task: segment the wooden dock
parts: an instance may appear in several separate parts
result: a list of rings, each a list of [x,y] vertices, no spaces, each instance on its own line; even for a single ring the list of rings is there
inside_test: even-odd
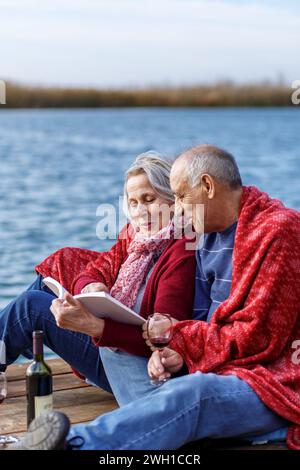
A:
[[[117,403],[112,395],[96,387],[90,386],[75,376],[68,365],[62,359],[54,359],[47,361],[53,371],[54,404],[54,408],[67,414],[72,424],[90,422],[98,416],[113,410],[118,407]],[[0,411],[0,434],[7,435],[12,434],[18,436],[22,436],[26,430],[26,396],[25,373],[28,364],[12,365],[7,369],[8,387],[8,396],[1,406]],[[245,445],[241,446],[227,440],[214,440],[210,448],[218,450],[226,449],[235,450],[288,450],[284,445],[255,445],[257,446]],[[188,443],[189,447],[194,444],[196,448],[198,443]]]
[[[47,361],[52,370],[53,376],[53,390],[54,408],[67,414],[72,424],[88,422],[100,415],[110,411],[118,407],[117,403],[112,395],[96,387],[90,386],[75,376],[72,372],[69,365],[60,359],[53,359]],[[28,364],[9,366],[7,370],[8,386],[8,394],[6,399],[1,406],[0,413],[0,434],[13,434],[18,436],[23,434],[26,430],[26,395],[25,372]]]

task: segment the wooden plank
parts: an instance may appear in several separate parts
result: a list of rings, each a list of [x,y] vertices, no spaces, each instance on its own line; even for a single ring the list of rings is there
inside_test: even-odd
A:
[[[276,450],[277,451],[289,451],[288,447],[284,444],[279,443],[277,444],[261,444],[245,446],[237,446],[233,448],[229,447],[225,450],[232,450],[241,451],[245,450],[249,451],[249,450],[253,451],[257,450],[272,451]]]
[[[230,444],[226,445],[222,444],[218,444],[218,443],[217,439],[216,442],[211,449],[209,446],[209,450],[213,450],[220,451],[224,450],[247,451],[252,450],[250,451],[261,450],[267,451],[270,450],[274,450],[278,451],[283,450],[288,450],[288,449],[285,443],[271,444],[265,443],[267,444],[247,445],[242,445],[244,444],[232,446]]]
[[[221,438],[217,439],[208,439],[204,448],[210,451],[236,450],[240,451],[241,450],[288,450],[285,442],[272,443],[260,444],[253,445],[249,442],[244,441],[244,442],[236,438]],[[201,449],[201,441],[196,441],[188,444],[183,448],[192,450],[197,448],[198,443]]]
[[[21,380],[25,378],[27,368],[30,363],[25,363],[23,364],[14,364],[8,367],[6,372],[7,378],[9,382],[17,380]],[[59,375],[63,374],[70,373],[71,369],[70,366],[61,359],[52,359],[47,361],[47,363],[50,367],[52,371],[53,375]]]
[[[53,375],[53,390],[55,391],[73,389],[86,387],[90,386],[70,372],[62,375]],[[9,382],[8,387],[8,394],[7,399],[16,397],[25,396],[26,394],[26,380],[18,380]]]
[[[76,377],[71,371],[71,367],[61,359],[53,359],[47,361],[51,368],[53,373],[54,391],[54,408],[63,412],[68,415],[72,424],[92,421],[93,419],[118,407],[117,403],[112,395],[98,388],[90,386]],[[18,364],[10,366],[7,370],[8,382],[8,397],[1,406],[0,411],[0,434],[13,434],[22,436],[26,430],[26,396],[25,375],[28,364]],[[215,451],[230,450],[288,450],[284,444],[247,445],[239,445],[224,439],[220,439],[213,442],[208,448]],[[198,443],[191,443],[187,446],[193,445]]]
[[[68,415],[72,424],[77,423],[90,421],[102,414],[117,408],[117,403],[112,395],[98,388],[89,386],[75,389],[65,390],[58,391],[54,393],[54,409],[62,411]],[[0,434],[7,434],[23,432],[26,430],[26,400],[24,396],[7,399],[1,407]]]

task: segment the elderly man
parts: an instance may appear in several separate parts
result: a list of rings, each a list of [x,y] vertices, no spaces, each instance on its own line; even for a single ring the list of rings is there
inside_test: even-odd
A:
[[[289,448],[300,449],[300,364],[297,347],[300,336],[300,214],[255,188],[243,186],[237,165],[232,155],[214,146],[202,145],[184,152],[174,163],[171,174],[171,183],[178,205],[191,220],[197,233],[204,231],[197,255],[196,292],[194,306],[194,320],[179,322],[174,326],[174,334],[170,346],[161,353],[154,351],[147,367],[151,378],[166,378],[187,368],[188,374],[173,378],[150,393],[119,409],[98,418],[91,423],[77,425],[68,430],[68,421],[64,415],[54,412],[36,419],[19,447],[26,448],[59,448],[67,441],[71,446],[75,437],[79,436],[82,449],[175,449],[190,441],[206,438],[237,437],[256,441],[287,439]],[[41,431],[52,430],[51,438],[43,439]],[[204,221],[201,215],[200,207],[204,208]]]

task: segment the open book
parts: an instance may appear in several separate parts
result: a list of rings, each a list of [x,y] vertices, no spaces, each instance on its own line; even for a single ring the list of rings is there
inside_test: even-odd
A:
[[[103,292],[93,292],[89,293],[84,293],[73,296],[80,301],[84,307],[97,317],[102,318],[108,318],[123,323],[134,325],[142,325],[145,321],[145,319],[127,307],[107,293]],[[42,282],[59,298],[63,300],[66,289],[56,280],[50,277],[45,277]]]

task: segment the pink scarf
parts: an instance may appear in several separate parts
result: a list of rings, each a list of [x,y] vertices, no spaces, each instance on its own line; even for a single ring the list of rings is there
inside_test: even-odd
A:
[[[121,267],[117,278],[110,292],[111,295],[122,303],[130,308],[135,304],[139,290],[154,260],[156,260],[163,252],[173,236],[174,230],[174,226],[171,221],[167,226],[162,229],[151,238],[143,237],[137,231],[134,237],[128,248],[128,256]]]

